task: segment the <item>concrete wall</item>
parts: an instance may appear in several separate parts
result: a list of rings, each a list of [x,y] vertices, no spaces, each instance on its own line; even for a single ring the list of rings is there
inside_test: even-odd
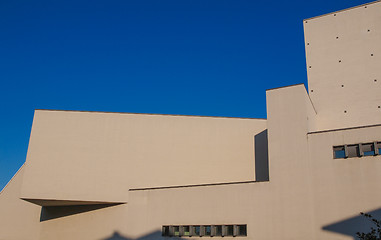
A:
[[[22,196],[27,199],[68,200],[67,202],[59,201],[50,203],[54,205],[70,204],[69,201],[108,202],[128,202],[128,190],[134,188],[168,186],[244,181],[255,181],[255,151],[254,144],[255,136],[266,129],[266,119],[247,119],[156,115],[86,112],[55,111],[37,110],[35,114],[27,157]],[[49,203],[39,202],[44,205]]]
[[[348,220],[359,215],[360,212],[378,211],[374,214],[380,217],[381,201],[381,173],[381,155],[375,156],[358,157],[343,159],[333,159],[333,146],[348,144],[364,143],[376,141],[381,141],[381,126],[376,127],[371,127],[333,131],[309,133],[308,135],[310,171],[311,188],[313,189],[313,194],[314,220],[315,224],[325,229],[325,231],[318,231],[318,239],[328,239],[340,236],[339,233],[354,236],[356,232],[361,230],[364,219]]]
[[[381,160],[379,156],[355,159],[339,160],[333,159],[332,146],[353,143],[375,141],[381,134],[381,127],[373,127],[323,132],[311,132],[309,120],[313,120],[316,115],[310,100],[303,85],[288,87],[267,91],[268,113],[268,128],[270,181],[186,187],[129,190],[129,201],[125,204],[104,204],[81,206],[60,206],[42,207],[40,218],[30,220],[32,227],[24,233],[38,231],[40,240],[58,239],[105,240],[151,240],[164,239],[161,235],[161,226],[166,225],[227,224],[247,224],[248,232],[246,239],[286,239],[332,239],[347,240],[352,239],[354,231],[361,230],[366,224],[356,217],[360,211],[373,211],[380,208],[381,197],[379,188]],[[37,214],[25,212],[25,220]],[[213,237],[213,239],[236,239],[227,237]],[[11,227],[10,232],[16,233],[17,229]],[[200,239],[199,237],[183,239]]]
[[[288,87],[267,91],[268,113],[268,129],[270,172],[270,182],[264,182],[186,187],[139,190],[129,190],[129,203],[121,205],[74,214],[66,217],[59,217],[42,222],[41,227],[42,240],[55,239],[137,239],[146,240],[161,239],[161,226],[166,225],[230,224],[247,224],[248,230],[247,239],[287,239],[333,239],[346,240],[353,239],[355,232],[363,229],[368,224],[361,218],[356,219],[360,211],[370,211],[380,208],[381,197],[379,185],[381,161],[380,156],[341,160],[333,159],[332,146],[345,144],[376,141],[381,134],[381,127],[373,127],[323,132],[309,132],[309,119],[314,119],[315,112],[303,85]],[[97,225],[104,225],[88,234],[88,230]],[[227,237],[213,237],[213,239],[236,239]],[[184,239],[201,239],[198,237],[184,237]]]
[[[134,216],[129,213],[128,204],[112,205],[93,205],[65,206],[43,207],[44,217],[39,224],[41,233],[39,240],[91,240],[101,240],[105,239],[116,240],[121,238],[113,238],[113,234],[117,233],[123,235],[128,232],[129,228],[128,219],[132,217],[140,218],[140,216]]]
[[[283,224],[278,225],[276,230],[281,233],[280,238],[285,239],[302,239],[311,238],[313,225],[311,224],[313,217],[311,210],[312,199],[311,198],[311,186],[309,181],[308,145],[306,135],[309,130],[309,126],[308,117],[313,121],[315,113],[304,86],[301,85],[269,90],[267,92],[268,132],[269,148],[270,182],[274,185],[274,189],[278,203],[277,216]]]
[[[310,19],[304,20],[305,42],[308,79],[309,93],[317,112],[319,130],[374,124],[378,123],[381,118],[381,73],[381,2],[377,1],[373,3],[333,13]]]
[[[21,167],[20,169],[0,193],[0,240],[35,240],[39,239],[39,230],[40,232],[39,224],[41,207],[31,203],[29,203],[20,199],[20,193],[24,171],[24,167]]]

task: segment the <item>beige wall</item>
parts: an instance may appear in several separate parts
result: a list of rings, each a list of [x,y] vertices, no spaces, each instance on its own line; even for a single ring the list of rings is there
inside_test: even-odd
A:
[[[287,87],[267,91],[267,101],[268,123],[269,142],[270,182],[275,185],[279,205],[278,213],[282,223],[285,223],[277,227],[287,239],[304,239],[311,235],[313,225],[311,224],[313,217],[311,210],[311,188],[309,180],[307,140],[306,135],[309,130],[308,117],[312,121],[315,116],[312,105],[305,88],[302,84],[295,86]]]
[[[317,129],[321,130],[379,123],[381,116],[381,95],[381,85],[381,2],[376,2],[310,19],[304,21],[305,40],[309,93],[317,112],[318,120]]]
[[[337,159],[333,159],[333,151],[332,147],[340,145],[372,142],[381,140],[381,126],[377,127],[372,127],[325,132],[308,133],[309,152],[310,156],[309,160],[311,169],[310,174],[310,180],[312,181],[314,214],[315,216],[314,220],[316,225],[324,227],[357,216],[361,212],[370,211],[381,208],[381,173],[381,156],[368,156],[359,158]],[[338,235],[325,231],[319,231],[318,239],[327,239]],[[352,230],[355,232],[359,227],[354,226]]]
[[[270,171],[270,182],[261,182],[221,185],[144,190],[129,190],[129,203],[119,205],[73,206],[44,208],[41,221],[38,219],[32,220],[34,226],[28,231],[40,231],[39,240],[61,239],[82,240],[108,239],[131,239],[146,240],[161,239],[160,230],[162,225],[191,224],[248,224],[248,239],[349,239],[353,239],[348,236],[323,229],[331,224],[342,221],[357,215],[361,211],[377,209],[381,200],[380,190],[377,184],[380,180],[380,157],[372,157],[342,160],[333,160],[332,155],[332,146],[337,145],[378,140],[381,132],[381,127],[374,127],[328,132],[310,132],[308,119],[313,119],[315,114],[303,85],[283,88],[267,91],[268,111],[268,128]],[[18,239],[13,236],[7,240]],[[229,239],[228,237],[212,239]],[[26,213],[27,218],[33,215]]]
[[[28,199],[42,199],[117,202],[128,202],[128,189],[134,188],[185,185],[255,180],[254,143],[254,136],[266,129],[266,119],[249,119],[179,116],[132,114],[36,110],[35,114],[26,162],[27,167],[23,183],[22,197]]]
[[[22,183],[22,179],[25,169],[23,165],[6,186],[0,193],[0,240],[35,240],[39,239],[39,224],[41,207],[31,203],[29,203],[20,199],[20,192]]]
[[[129,218],[133,217],[139,219],[139,215],[135,216],[130,214],[129,211],[128,204],[120,204],[122,205],[108,206],[101,206],[94,208],[90,208],[93,206],[76,206],[54,207],[47,211],[54,214],[48,214],[46,218],[39,223],[41,233],[39,240],[101,240],[110,238],[115,232],[122,235],[128,232],[129,228],[128,223]]]
[[[248,239],[270,240],[275,239],[325,239],[348,240],[353,238],[348,234],[361,228],[361,223],[347,230],[348,236],[324,228],[331,225],[358,216],[360,211],[369,211],[381,207],[380,174],[381,156],[338,160],[333,159],[332,146],[378,140],[381,135],[381,127],[374,127],[324,132],[310,132],[308,119],[313,119],[315,114],[303,85],[288,87],[267,91],[268,113],[268,130],[270,166],[270,182],[262,182],[212,186],[185,187],[143,190],[130,190],[128,203],[121,205],[47,221],[41,224],[41,239],[46,240],[54,238],[61,239],[107,239],[115,233],[127,239],[161,239],[161,225],[212,224],[248,224]],[[90,234],[82,230],[101,225]],[[213,239],[237,239],[226,237],[213,237]],[[199,237],[183,239],[200,239]]]
[[[362,211],[377,208],[376,202],[381,200],[381,196],[378,192],[371,195],[374,200],[364,201],[356,197],[348,198],[355,195],[349,183],[343,188],[344,181],[338,182],[323,181],[318,178],[326,175],[322,168],[335,168],[337,161],[332,159],[332,144],[344,144],[340,142],[332,142],[325,139],[314,139],[310,136],[330,136],[331,133],[309,133],[308,119],[313,119],[315,114],[303,85],[283,88],[267,91],[268,113],[268,132],[270,159],[270,182],[262,182],[226,185],[144,190],[130,190],[129,200],[127,204],[90,212],[44,222],[41,224],[42,239],[47,240],[58,236],[62,239],[96,239],[104,239],[104,235],[113,235],[107,227],[98,229],[90,235],[82,230],[90,228],[89,219],[102,218],[105,225],[114,227],[113,231],[128,239],[161,239],[160,234],[162,225],[213,224],[248,224],[248,239],[346,239],[351,239],[351,237],[324,230],[323,227],[332,223],[355,215]],[[367,188],[364,193],[369,193],[373,186],[365,187],[370,181],[378,182],[378,177],[371,173],[359,182],[355,189]],[[320,199],[319,194],[326,189],[335,189],[330,199]],[[331,201],[339,203],[345,199],[346,203],[340,205],[341,211],[337,211],[337,205]],[[213,237],[213,239],[236,239],[227,237]],[[345,172],[348,166],[343,166],[338,171]],[[198,236],[185,239],[200,239]],[[108,211],[116,211],[108,216]],[[353,141],[358,139],[343,139]],[[323,143],[324,149],[320,148]]]

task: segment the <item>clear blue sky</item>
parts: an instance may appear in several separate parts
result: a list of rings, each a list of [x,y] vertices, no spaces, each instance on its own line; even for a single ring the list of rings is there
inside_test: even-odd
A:
[[[34,1],[0,0],[0,188],[1,190],[25,161],[34,109],[54,109],[173,114],[266,118],[265,89],[307,82],[302,19],[308,18],[365,3],[361,0],[299,0],[295,1],[215,0],[119,0],[105,1],[59,0]]]

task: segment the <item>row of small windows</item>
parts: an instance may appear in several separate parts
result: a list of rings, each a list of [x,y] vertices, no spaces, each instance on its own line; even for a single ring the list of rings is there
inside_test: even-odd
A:
[[[349,158],[367,156],[373,156],[380,155],[381,153],[381,142],[374,142],[370,143],[363,143],[347,145],[338,146],[334,146],[333,148],[334,158],[337,159]]]
[[[167,237],[193,237],[197,236],[202,237],[207,236],[211,237],[216,236],[222,236],[220,237],[229,236],[236,237],[243,236],[247,236],[247,225],[185,225],[181,226],[162,226],[162,236]]]

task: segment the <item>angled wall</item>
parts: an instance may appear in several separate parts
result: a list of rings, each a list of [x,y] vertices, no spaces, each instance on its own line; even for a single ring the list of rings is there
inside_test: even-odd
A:
[[[40,228],[39,223],[41,207],[31,203],[29,203],[20,199],[20,194],[22,182],[22,178],[25,170],[23,165],[6,186],[0,193],[0,240],[38,240],[39,238]]]
[[[381,1],[372,3],[348,9],[313,18],[304,21],[305,41],[309,94],[317,112],[317,126],[319,130],[374,124],[378,123],[381,118],[381,43]]]
[[[26,171],[23,184],[22,197],[41,205],[66,205],[128,202],[128,190],[134,188],[187,185],[226,182],[255,181],[255,136],[266,129],[266,119],[247,119],[133,114],[36,110],[35,114],[26,162]]]

